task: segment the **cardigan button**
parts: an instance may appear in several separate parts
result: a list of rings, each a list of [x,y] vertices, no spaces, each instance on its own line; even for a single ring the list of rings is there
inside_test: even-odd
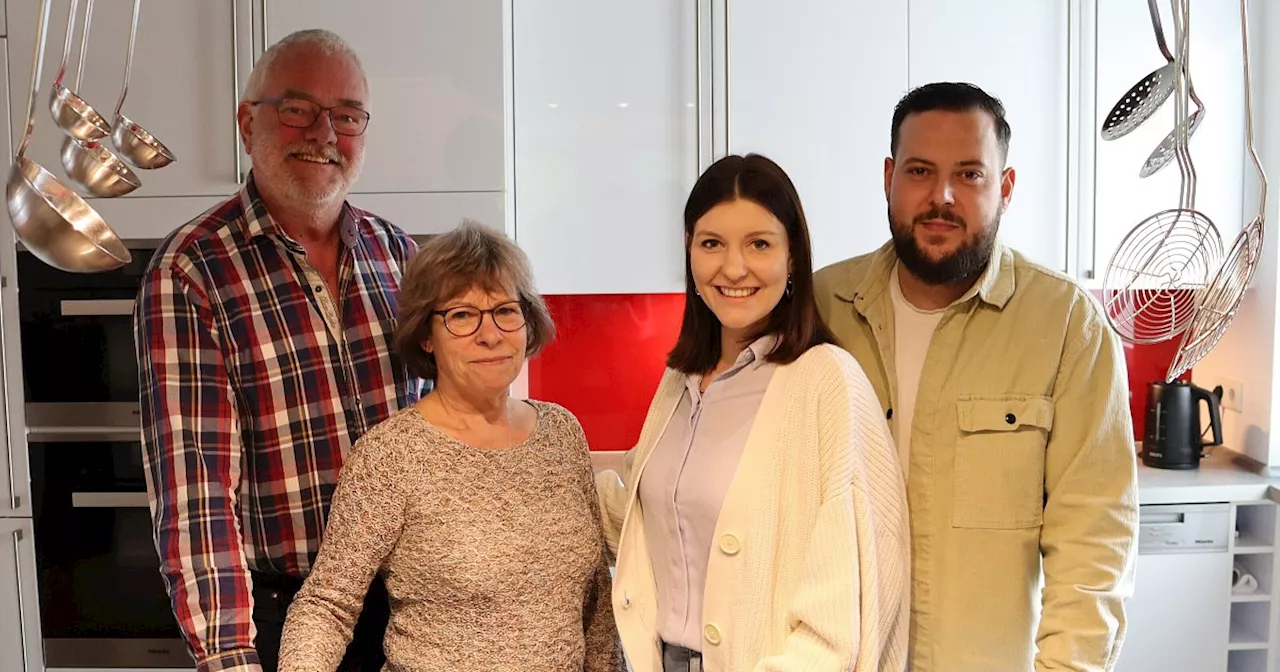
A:
[[[1011,425],[1016,424],[1017,420],[1016,416],[1012,413],[1008,413],[1005,417],[1005,422]]]
[[[715,624],[707,624],[704,628],[703,634],[707,642],[713,645],[717,645],[721,643],[722,639],[720,630]]]
[[[720,540],[720,548],[726,555],[733,556],[737,554],[741,549],[740,541],[734,534],[724,534]]]

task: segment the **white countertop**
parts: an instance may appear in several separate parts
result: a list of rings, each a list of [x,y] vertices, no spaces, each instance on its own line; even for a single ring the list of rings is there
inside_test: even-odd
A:
[[[1253,471],[1248,458],[1231,450],[1219,447],[1194,470],[1169,470],[1146,467],[1138,458],[1139,504],[1165,504],[1257,501],[1270,498],[1280,503],[1280,478],[1269,478]],[[606,469],[620,470],[624,451],[592,451],[591,456],[595,471]]]
[[[1269,478],[1253,471],[1248,458],[1231,450],[1219,447],[1215,449],[1208,458],[1202,459],[1200,468],[1193,470],[1170,470],[1147,467],[1138,460],[1139,504],[1164,504],[1256,501],[1270,498],[1280,502],[1280,478]]]

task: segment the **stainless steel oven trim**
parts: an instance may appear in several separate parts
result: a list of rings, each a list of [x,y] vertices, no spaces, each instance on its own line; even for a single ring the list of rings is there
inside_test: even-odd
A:
[[[94,442],[112,443],[125,442],[141,442],[141,428],[89,427],[34,426],[27,429],[27,443],[71,443]]]
[[[148,493],[144,492],[71,492],[72,508],[142,508],[146,509],[150,508]]]
[[[60,301],[60,315],[65,316],[132,316],[135,303],[135,299],[87,299],[81,300],[72,299]]]
[[[144,670],[171,670],[175,669],[194,670],[196,666],[188,651],[185,641],[180,639],[101,638],[44,638],[46,670],[50,671],[56,668],[77,668],[79,672],[85,672],[82,668]]]
[[[91,402],[87,403],[29,403],[25,405],[26,431],[27,442],[51,443],[66,442],[141,442],[141,424],[140,405],[136,403],[118,402]]]

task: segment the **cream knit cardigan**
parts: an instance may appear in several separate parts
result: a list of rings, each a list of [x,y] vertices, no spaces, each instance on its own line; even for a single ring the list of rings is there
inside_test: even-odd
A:
[[[909,618],[909,534],[905,490],[893,443],[872,386],[851,355],[833,345],[814,346],[792,364],[778,367],[764,395],[718,519],[707,570],[703,615],[703,661],[706,672],[825,671],[900,671],[905,669]],[[627,455],[622,476],[608,470],[596,476],[607,540],[616,560],[613,599],[616,622],[627,655],[635,672],[662,672],[660,642],[656,633],[657,595],[637,487],[650,453],[667,426],[685,389],[684,375],[669,369],[662,378],[637,444]]]

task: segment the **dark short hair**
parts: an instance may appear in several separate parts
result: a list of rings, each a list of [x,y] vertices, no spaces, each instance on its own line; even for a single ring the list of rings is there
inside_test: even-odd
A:
[[[691,191],[684,210],[686,293],[682,325],[676,344],[668,356],[667,366],[687,374],[705,373],[714,368],[721,355],[721,326],[719,320],[698,295],[690,264],[690,245],[696,223],[715,206],[740,199],[748,200],[768,210],[782,225],[788,237],[791,262],[791,294],[783,297],[751,340],[771,333],[779,336],[776,346],[766,357],[767,361],[782,364],[793,362],[812,346],[837,342],[819,315],[813,289],[811,244],[807,224],[798,193],[789,177],[775,162],[757,153],[744,156],[729,155],[713,163],[700,177]]]
[[[1007,160],[1011,137],[1011,129],[1005,117],[1005,108],[999,99],[990,95],[980,88],[968,83],[936,82],[917,87],[906,94],[896,105],[892,118],[890,155],[896,159],[900,138],[900,128],[907,116],[930,111],[967,112],[977,110],[985,112],[992,118],[1003,159]]]
[[[526,318],[527,341],[526,357],[533,357],[554,338],[555,329],[545,302],[535,289],[530,262],[524,252],[502,233],[471,221],[465,221],[454,230],[434,237],[425,243],[409,263],[401,279],[397,323],[393,338],[395,352],[417,377],[434,380],[438,371],[434,355],[425,351],[421,345],[431,337],[433,311],[441,309],[445,303],[476,288],[489,292],[512,290],[522,305]]]

